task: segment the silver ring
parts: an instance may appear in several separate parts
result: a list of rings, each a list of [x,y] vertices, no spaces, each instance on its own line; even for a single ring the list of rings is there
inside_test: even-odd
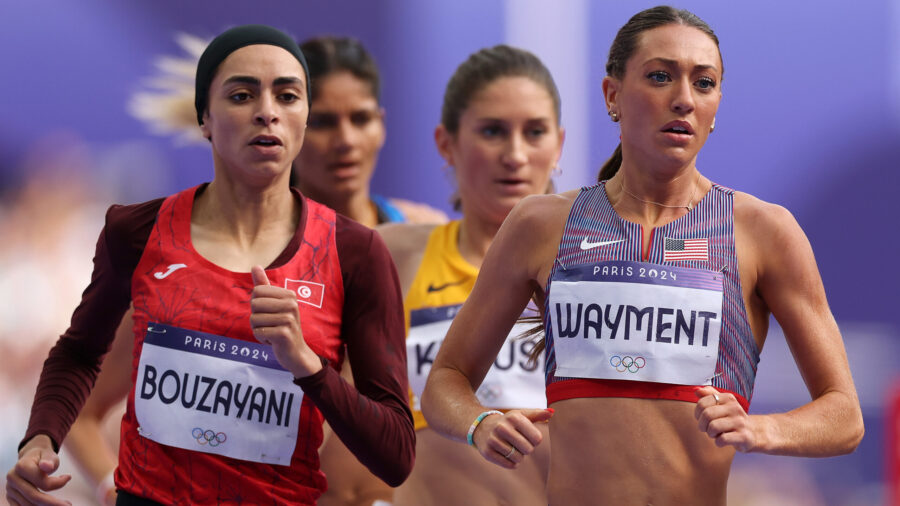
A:
[[[713,396],[715,400],[716,405],[718,405],[720,403],[720,399],[717,393],[714,393]]]
[[[508,454],[506,455],[505,456],[506,459],[510,459],[511,456],[515,453],[516,449],[514,445],[513,445],[510,450]]]

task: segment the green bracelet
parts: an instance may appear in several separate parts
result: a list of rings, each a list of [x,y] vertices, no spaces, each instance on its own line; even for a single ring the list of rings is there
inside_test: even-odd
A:
[[[480,413],[472,423],[469,428],[466,436],[468,445],[475,447],[473,436],[474,432],[478,426],[486,417],[490,415],[497,414],[502,416],[503,412],[496,410],[491,410]]]

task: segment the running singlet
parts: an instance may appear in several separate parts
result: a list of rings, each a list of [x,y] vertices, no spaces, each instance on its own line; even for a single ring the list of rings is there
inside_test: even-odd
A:
[[[274,497],[301,499],[290,484],[317,481],[304,470],[318,468],[317,450],[322,438],[322,415],[292,382],[293,376],[278,365],[270,346],[262,346],[253,336],[249,323],[249,298],[253,285],[249,273],[235,273],[215,265],[196,253],[191,242],[190,221],[196,188],[171,196],[164,201],[132,279],[135,334],[135,388],[129,395],[127,411],[123,419],[117,485],[140,496],[145,489],[156,493],[149,498],[165,503],[197,493],[196,502],[210,502],[205,492],[215,497],[238,481],[257,482],[259,487],[236,487],[234,496],[248,503],[272,502],[273,496],[254,491],[269,489],[276,475],[282,488]],[[309,200],[303,243],[292,259],[280,267],[266,271],[271,284],[296,291],[305,342],[319,355],[340,364],[340,330],[344,291],[334,241],[335,212]]]
[[[454,317],[473,288],[478,274],[478,269],[467,262],[460,254],[458,248],[459,220],[435,227],[429,237],[420,265],[404,302],[408,328],[407,347],[407,362],[410,384],[411,403],[416,431],[428,426],[422,414],[419,400],[432,364]],[[529,363],[528,357],[533,346],[532,341],[515,339],[530,327],[526,324],[517,324],[513,328],[476,394],[482,404],[489,407],[502,409],[547,407],[543,390],[544,380],[539,363]],[[525,311],[536,316],[536,311]]]
[[[85,400],[123,314],[133,301],[135,346],[132,377],[133,385],[122,426],[117,488],[132,495],[164,504],[314,504],[327,485],[316,452],[321,443],[323,415],[348,448],[375,474],[395,486],[407,476],[414,458],[414,431],[408,406],[405,356],[399,352],[404,336],[399,283],[387,249],[376,233],[294,192],[302,212],[293,238],[266,270],[270,283],[296,292],[304,339],[313,351],[331,363],[310,377],[294,378],[275,361],[270,347],[256,341],[249,328],[251,276],[222,269],[199,255],[191,245],[191,214],[195,196],[205,188],[205,184],[170,197],[139,204],[111,207],[97,244],[92,279],[72,317],[72,324],[50,351],[38,386],[24,442],[44,433],[58,446]],[[345,347],[358,378],[354,389],[337,372]]]
[[[406,222],[406,219],[402,212],[387,198],[377,194],[370,194],[370,199],[376,207],[377,219],[378,224],[389,223],[401,223]]]
[[[544,317],[546,333],[546,387],[548,402],[579,397],[622,397],[657,398],[697,402],[694,393],[698,385],[708,385],[734,394],[746,411],[749,407],[759,356],[746,314],[741,290],[733,232],[733,191],[715,184],[694,209],[675,221],[652,230],[648,257],[642,258],[642,227],[619,218],[607,198],[604,182],[581,190],[570,211],[547,287]]]

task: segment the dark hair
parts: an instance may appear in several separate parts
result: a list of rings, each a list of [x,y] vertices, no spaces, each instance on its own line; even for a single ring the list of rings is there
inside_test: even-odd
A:
[[[679,24],[696,28],[710,37],[715,43],[718,49],[719,41],[713,30],[701,19],[690,11],[669,6],[658,6],[637,13],[619,30],[610,48],[606,69],[607,75],[620,79],[624,77],[627,61],[634,54],[639,41],[639,37],[644,31],[671,24]],[[615,175],[621,165],[622,160],[621,147],[621,142],[610,158],[605,162],[598,175],[598,181],[606,180]],[[724,75],[724,64],[721,71]]]
[[[380,80],[378,68],[373,58],[358,40],[349,37],[327,36],[322,36],[309,39],[301,43],[300,47],[305,55],[309,66],[310,78],[312,85],[311,98],[314,102],[319,92],[318,80],[337,72],[348,72],[369,86],[372,95],[380,104]]]
[[[501,44],[490,48],[482,49],[470,55],[456,70],[448,82],[444,95],[441,116],[441,123],[451,135],[457,133],[459,126],[459,118],[468,106],[473,96],[495,80],[505,77],[527,77],[542,85],[552,98],[557,122],[561,120],[561,103],[557,87],[549,71],[537,56],[525,50]]]
[[[208,106],[208,100],[209,88],[220,64],[233,52],[246,46],[260,44],[277,46],[283,48],[294,56],[302,66],[307,78],[307,95],[309,95],[310,83],[310,74],[308,65],[303,53],[294,40],[283,32],[266,25],[242,25],[227,30],[212,40],[201,55],[197,64],[195,79],[195,106],[198,124],[203,125],[203,116]]]
[[[531,52],[518,48],[501,44],[472,53],[455,71],[448,82],[445,90],[441,114],[441,123],[451,135],[455,135],[459,128],[459,119],[475,95],[495,80],[506,77],[527,77],[544,87],[552,99],[557,123],[561,121],[561,101],[557,87],[549,71],[540,59]],[[461,210],[461,203],[458,196],[454,195],[451,199],[455,211]]]

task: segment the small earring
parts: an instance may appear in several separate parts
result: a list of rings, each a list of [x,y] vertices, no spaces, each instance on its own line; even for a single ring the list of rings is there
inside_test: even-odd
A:
[[[713,121],[710,127],[710,133],[714,132],[715,128],[715,116],[713,120]]]
[[[557,164],[551,171],[551,177],[557,177],[561,175],[563,171],[562,171],[561,167]]]
[[[607,112],[609,116],[614,123],[619,121],[619,117],[618,113],[612,110],[611,110]]]

